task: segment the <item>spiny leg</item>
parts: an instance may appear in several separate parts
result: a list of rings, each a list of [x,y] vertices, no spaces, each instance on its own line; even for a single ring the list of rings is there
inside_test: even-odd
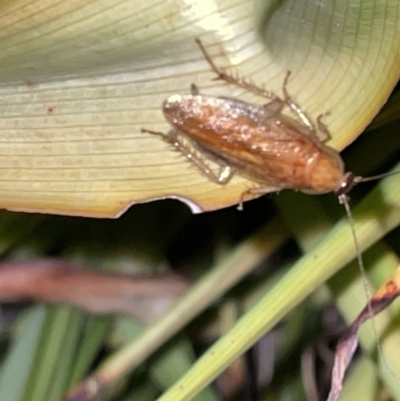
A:
[[[322,141],[320,142],[324,142],[330,139],[331,139],[331,134],[330,132],[324,123],[321,121],[323,117],[330,115],[330,113],[329,111],[319,115],[316,120],[318,128],[318,131],[319,139]]]
[[[141,132],[159,136],[166,142],[172,145],[177,150],[181,153],[208,178],[213,182],[220,185],[223,185],[229,182],[233,175],[235,174],[236,170],[230,166],[221,164],[216,160],[220,167],[220,171],[216,174],[207,164],[207,163],[184,143],[179,139],[179,135],[177,131],[172,130],[167,133],[160,132],[158,131],[154,131],[142,128]]]
[[[300,119],[309,130],[312,135],[319,136],[312,121],[303,110],[290,96],[287,90],[287,84],[291,71],[287,71],[286,77],[285,77],[282,89],[284,94],[284,99],[282,99],[274,93],[259,87],[253,84],[237,78],[227,73],[220,68],[216,66],[200,39],[196,38],[195,40],[212,70],[217,75],[216,79],[220,79],[243,88],[261,96],[271,99],[273,101],[263,106],[278,114],[282,109],[284,105],[287,105]],[[328,132],[326,128],[321,130],[325,134]],[[322,126],[318,123],[318,129]],[[326,135],[324,137],[326,140]]]
[[[289,70],[286,75],[283,85],[282,89],[285,97],[285,101],[287,105],[291,108],[294,113],[298,115],[301,120],[309,129],[311,134],[315,135],[321,142],[324,142],[332,137],[328,129],[325,125],[321,120],[324,116],[331,114],[330,112],[326,112],[318,116],[316,120],[318,130],[316,130],[314,124],[301,107],[295,102],[293,100],[288,93],[287,89],[287,85],[288,81],[291,71]]]
[[[246,190],[241,193],[240,201],[238,206],[237,209],[241,211],[242,209],[243,211],[243,204],[247,196],[256,195],[264,195],[269,193],[278,192],[284,188],[281,187],[259,187],[255,188],[251,188]]]
[[[279,99],[280,100],[274,100],[271,102],[263,105],[263,107],[269,111],[269,112],[277,115],[282,112],[283,109],[286,104],[283,100]]]
[[[213,72],[217,75],[217,79],[223,80],[227,82],[238,86],[242,88],[252,92],[256,94],[270,99],[276,101],[283,102],[283,100],[273,92],[266,90],[246,81],[242,79],[237,78],[232,75],[227,73],[220,68],[216,66],[200,39],[196,37],[195,41],[198,45],[204,56],[206,60],[210,66]]]
[[[191,95],[195,95],[194,96],[199,94],[199,90],[197,86],[197,84],[196,86],[193,82],[190,87],[190,91]]]
[[[287,84],[292,71],[288,70],[285,77],[282,88],[282,90],[284,94],[284,98],[285,102],[288,106],[300,119],[308,128],[313,135],[316,135],[316,130],[314,125],[310,118],[307,115],[299,105],[295,102],[293,100],[290,96],[287,90]]]

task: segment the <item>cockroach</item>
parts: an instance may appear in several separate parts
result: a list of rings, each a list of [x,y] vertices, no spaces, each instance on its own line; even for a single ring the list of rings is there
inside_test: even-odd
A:
[[[365,178],[344,171],[344,163],[339,153],[324,143],[331,135],[321,119],[329,112],[319,115],[314,123],[297,103],[288,95],[287,86],[291,71],[287,72],[282,86],[283,98],[242,79],[237,78],[216,66],[200,39],[195,39],[197,44],[216,76],[215,80],[222,80],[270,100],[266,105],[253,104],[229,97],[220,97],[200,95],[196,86],[192,85],[190,95],[174,94],[164,101],[162,108],[165,118],[173,128],[167,134],[142,128],[142,132],[159,136],[181,153],[207,177],[216,184],[222,185],[227,184],[234,174],[240,173],[259,185],[242,192],[237,209],[241,209],[246,196],[266,194],[287,189],[297,190],[309,194],[321,194],[332,192],[336,194],[340,203],[344,205],[350,223],[360,270],[365,278],[365,271],[361,254],[355,231],[347,194],[355,184],[378,179],[394,173],[383,174]],[[205,159],[213,160],[219,167],[219,172],[214,172]],[[282,113],[286,106],[297,118],[295,120]],[[370,294],[367,284],[363,282],[369,300]],[[374,315],[369,304],[370,317]]]
[[[243,200],[249,195],[260,195],[279,191],[285,189],[292,189],[311,194],[321,194],[333,192],[338,196],[339,202],[349,209],[347,194],[355,184],[380,178],[388,174],[365,178],[344,171],[344,164],[339,153],[323,143],[331,136],[321,120],[325,113],[318,116],[315,125],[303,110],[288,94],[287,84],[291,71],[287,72],[282,88],[284,95],[283,99],[274,93],[237,78],[217,67],[200,40],[195,40],[212,70],[217,75],[216,80],[222,80],[269,99],[273,101],[265,105],[256,105],[233,98],[227,97],[204,96],[199,94],[196,86],[192,85],[190,95],[173,95],[164,101],[162,108],[165,117],[173,129],[167,133],[149,130],[142,128],[142,132],[159,136],[181,153],[207,177],[216,184],[223,185],[227,184],[234,174],[238,173],[247,177],[260,185],[242,192],[238,209],[242,209]],[[220,170],[216,173],[198,153],[219,164]],[[301,123],[283,114],[284,107],[288,107],[297,116]],[[182,136],[189,140],[190,147],[182,140]]]
[[[287,72],[282,86],[283,98],[272,92],[229,74],[215,64],[200,39],[195,39],[197,44],[218,80],[224,81],[271,100],[267,105],[256,105],[233,98],[200,95],[196,86],[192,84],[190,95],[173,95],[164,101],[162,107],[165,118],[173,128],[167,134],[142,128],[142,132],[159,136],[181,153],[207,177],[216,184],[226,185],[235,173],[242,174],[258,184],[258,187],[248,189],[241,194],[238,209],[241,210],[246,196],[267,194],[285,189],[293,189],[309,194],[320,194],[334,192],[345,209],[349,220],[361,272],[365,275],[363,262],[355,231],[347,194],[355,184],[378,179],[394,173],[383,174],[365,178],[344,171],[344,164],[339,152],[323,143],[330,138],[330,133],[321,120],[329,112],[318,116],[315,124],[295,101],[288,95],[287,86],[291,71]],[[220,168],[216,174],[204,159],[214,160]],[[284,106],[297,116],[298,121],[283,114]],[[182,140],[182,136],[189,140],[191,146]],[[206,158],[200,157],[199,152]]]
[[[167,133],[143,129],[142,132],[158,135],[180,152],[208,178],[215,183],[221,185],[227,184],[234,174],[238,173],[248,177],[259,185],[243,192],[239,200],[239,210],[246,196],[267,194],[285,189],[292,189],[311,194],[321,194],[333,192],[337,195],[340,203],[344,205],[351,224],[360,264],[363,269],[358,245],[353,226],[347,194],[355,184],[382,178],[385,174],[364,178],[344,171],[344,164],[339,152],[323,143],[330,137],[329,131],[321,120],[326,113],[319,115],[314,123],[297,103],[289,96],[287,85],[291,72],[287,72],[282,88],[283,98],[269,91],[227,73],[216,65],[200,40],[196,39],[197,44],[218,80],[222,80],[271,100],[267,105],[256,105],[233,98],[200,95],[196,86],[192,85],[190,95],[173,95],[164,101],[162,107],[165,118],[173,128]],[[216,174],[204,159],[214,160],[220,168]],[[297,117],[299,121],[282,114],[284,107],[288,107]],[[182,136],[189,140],[191,146],[182,140]],[[199,151],[205,158],[201,157]]]

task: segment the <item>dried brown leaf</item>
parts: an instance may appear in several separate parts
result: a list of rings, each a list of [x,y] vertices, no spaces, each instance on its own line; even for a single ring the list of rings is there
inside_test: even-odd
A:
[[[350,326],[338,343],[335,354],[334,363],[332,372],[331,389],[327,401],[336,401],[339,399],[343,385],[344,376],[358,345],[358,338],[357,334],[360,327],[365,321],[380,313],[390,305],[400,294],[400,265],[389,280],[375,293],[370,302],[362,311]]]
[[[161,314],[182,294],[188,289],[188,282],[176,275],[148,276],[136,276],[102,272],[86,269],[61,260],[50,259],[22,262],[6,262],[0,263],[0,301],[5,302],[25,300],[33,300],[42,302],[57,303],[62,302],[69,303],[92,313],[106,314],[111,313],[125,313],[135,316],[144,322],[149,323]]]

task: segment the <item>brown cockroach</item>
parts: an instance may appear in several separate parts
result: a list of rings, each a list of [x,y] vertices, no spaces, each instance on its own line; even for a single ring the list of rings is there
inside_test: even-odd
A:
[[[173,95],[164,101],[162,108],[165,117],[174,129],[166,133],[144,129],[142,132],[158,135],[182,154],[206,176],[212,181],[220,185],[227,184],[234,174],[238,173],[246,176],[260,185],[242,192],[238,209],[242,209],[243,200],[248,195],[260,195],[279,191],[285,189],[292,189],[311,194],[321,194],[333,192],[337,195],[340,203],[344,205],[350,222],[360,268],[364,274],[364,268],[355,232],[347,194],[354,185],[358,183],[378,179],[388,175],[384,174],[365,178],[344,171],[344,164],[340,155],[337,151],[323,143],[331,135],[321,120],[324,114],[318,115],[315,125],[303,110],[288,94],[287,84],[291,71],[287,72],[282,88],[283,99],[271,92],[246,81],[236,78],[217,67],[200,40],[196,39],[197,44],[217,78],[271,100],[267,105],[256,105],[233,98],[227,97],[204,96],[199,94],[196,86],[192,85],[190,95]],[[219,172],[214,172],[207,163],[205,157],[212,160],[220,166]],[[281,113],[286,106],[297,116],[297,121]],[[185,137],[194,146],[188,146],[181,136]],[[198,150],[205,158],[202,158],[194,149]]]
[[[142,128],[142,132],[158,135],[182,154],[206,176],[215,183],[221,185],[227,184],[236,172],[247,177],[259,185],[243,192],[239,200],[239,210],[246,196],[267,194],[285,189],[292,189],[311,194],[321,194],[333,192],[337,195],[340,203],[344,205],[350,224],[360,269],[364,279],[364,286],[369,300],[370,294],[365,278],[365,271],[361,254],[355,231],[347,194],[355,184],[381,178],[394,173],[385,174],[364,178],[344,171],[344,164],[339,153],[324,143],[331,135],[321,120],[324,114],[317,117],[315,124],[297,103],[291,99],[286,88],[291,71],[287,72],[282,88],[283,99],[269,91],[229,74],[217,67],[200,40],[195,40],[208,63],[218,79],[235,85],[262,97],[270,99],[270,104],[258,105],[227,97],[204,96],[199,94],[196,86],[192,85],[191,95],[174,94],[164,101],[162,108],[165,117],[173,128],[167,134]],[[215,173],[206,161],[207,158],[217,163],[221,169]],[[297,116],[296,120],[281,113],[285,107]],[[368,302],[369,314],[373,316],[372,308]],[[187,139],[191,146],[182,140],[182,136]],[[375,334],[378,339],[377,331],[374,325]]]
[[[337,195],[340,203],[344,205],[349,220],[361,272],[365,276],[364,266],[355,231],[347,194],[355,184],[381,178],[389,174],[385,174],[364,178],[344,171],[344,164],[339,153],[323,143],[331,135],[321,120],[326,113],[318,116],[315,125],[300,106],[292,100],[287,91],[287,84],[291,71],[287,72],[282,88],[283,99],[274,93],[237,78],[217,67],[200,40],[195,40],[213,72],[217,75],[216,79],[222,80],[271,100],[267,105],[256,105],[233,98],[198,95],[197,86],[192,85],[190,95],[173,95],[165,100],[162,107],[165,117],[174,129],[166,133],[144,129],[142,132],[158,135],[182,154],[206,176],[212,181],[220,185],[227,184],[236,172],[246,176],[260,185],[242,192],[237,209],[242,209],[243,201],[247,195],[260,195],[279,191],[285,189],[292,189],[311,194],[321,194],[333,192]],[[221,168],[217,174],[208,165],[204,158],[200,157],[193,148],[198,150],[201,154],[217,163]],[[288,107],[301,123],[281,113],[284,107]],[[188,146],[181,138],[182,134],[194,146]],[[366,291],[369,299],[369,291],[365,282]]]
[[[260,195],[287,189],[297,190],[310,194],[322,194],[333,191],[348,210],[347,193],[356,183],[379,178],[383,175],[366,178],[359,177],[350,172],[344,173],[344,164],[339,153],[322,142],[331,136],[321,120],[324,114],[316,117],[317,128],[301,107],[292,100],[287,91],[287,84],[291,71],[287,72],[282,89],[284,95],[283,99],[271,92],[234,77],[216,66],[200,40],[195,40],[208,63],[219,79],[238,86],[273,101],[265,105],[256,105],[232,98],[199,95],[196,87],[192,85],[192,95],[173,95],[163,102],[163,114],[173,128],[168,134],[142,128],[142,132],[161,136],[164,141],[172,145],[213,182],[220,185],[227,184],[235,173],[239,173],[258,183],[258,187],[249,189],[241,194],[239,210],[246,195]],[[181,139],[182,134],[201,154],[217,163],[221,168],[217,174],[208,165],[206,161]],[[300,119],[302,123],[282,114],[283,107],[288,107]]]

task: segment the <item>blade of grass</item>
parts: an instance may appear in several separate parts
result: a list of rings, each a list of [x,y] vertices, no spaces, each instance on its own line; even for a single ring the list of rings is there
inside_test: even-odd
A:
[[[102,385],[109,385],[128,373],[132,369],[138,366],[145,358],[177,332],[194,317],[196,316],[236,283],[279,246],[287,237],[287,231],[279,221],[273,220],[268,226],[239,245],[228,257],[223,260],[207,274],[186,294],[159,320],[142,331],[135,340],[120,350],[105,362],[94,376],[89,378],[69,394],[70,399],[85,390],[86,384],[94,380],[100,384],[99,391]]]
[[[21,324],[16,337],[16,341],[12,345],[0,371],[0,399],[10,401],[20,401],[29,378],[30,373],[33,368],[33,363],[36,353],[36,349],[40,340],[43,325],[45,321],[46,313],[45,307],[41,306],[37,306],[26,312],[20,319]],[[15,385],[17,379],[19,386]]]

